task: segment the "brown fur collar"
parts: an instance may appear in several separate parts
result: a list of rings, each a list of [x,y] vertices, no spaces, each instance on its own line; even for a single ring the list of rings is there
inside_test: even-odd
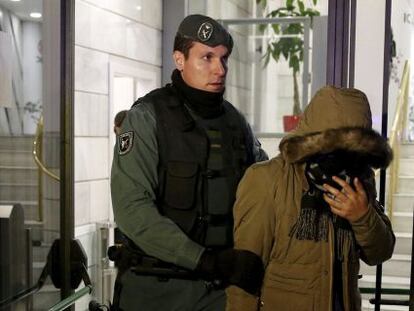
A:
[[[303,162],[312,155],[329,153],[336,150],[342,150],[354,152],[366,157],[368,164],[374,168],[386,168],[392,160],[392,151],[386,140],[380,134],[373,130],[359,127],[342,127],[344,128],[332,129],[321,132],[315,132],[298,136],[285,137],[280,144],[279,148],[283,158],[290,163]]]

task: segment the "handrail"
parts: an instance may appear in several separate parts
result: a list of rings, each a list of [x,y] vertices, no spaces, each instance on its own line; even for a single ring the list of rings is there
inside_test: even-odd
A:
[[[41,161],[43,149],[43,129],[44,125],[43,120],[43,116],[41,116],[38,122],[36,130],[35,138],[33,142],[32,153],[35,162],[39,170],[38,177],[38,220],[43,222],[43,192],[42,173],[44,173],[56,181],[60,181],[59,177],[51,172]]]
[[[386,206],[390,220],[392,221],[393,217],[393,196],[397,189],[399,168],[400,148],[400,144],[404,134],[404,130],[406,127],[406,119],[408,104],[410,66],[408,60],[405,63],[401,82],[397,101],[397,105],[390,135],[389,143],[394,154],[394,159],[389,168],[389,183]]]
[[[33,286],[27,289],[25,289],[12,296],[0,301],[0,309],[2,309],[27,297],[36,293],[42,288],[45,283],[46,279],[48,275],[48,271],[49,269],[47,264],[46,264],[42,271],[40,276],[36,284]]]
[[[48,311],[60,311],[72,305],[79,299],[87,294],[91,294],[93,289],[92,285],[86,285],[85,287],[78,291],[51,307]]]
[[[410,294],[410,290],[407,288],[381,288],[381,293],[385,295],[408,295]],[[367,287],[360,287],[359,289],[361,294],[374,294],[376,289],[375,288]]]
[[[32,151],[34,159],[39,168],[43,171],[42,172],[46,174],[53,179],[57,181],[60,181],[60,177],[51,172],[41,161],[39,158],[38,154],[41,154],[42,141],[39,139],[43,137],[43,116],[40,117],[40,118],[37,126],[35,139],[33,143],[33,151]]]

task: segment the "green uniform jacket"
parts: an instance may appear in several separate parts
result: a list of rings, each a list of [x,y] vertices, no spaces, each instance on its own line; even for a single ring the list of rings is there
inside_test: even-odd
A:
[[[385,140],[378,135],[372,135],[369,107],[357,102],[362,100],[356,92],[353,100],[338,97],[329,91],[322,96],[316,96],[316,100],[309,105],[296,131],[283,139],[280,145],[281,154],[269,161],[255,164],[248,169],[239,185],[234,210],[234,230],[235,248],[250,250],[261,256],[266,268],[260,298],[249,294],[237,287],[231,285],[227,290],[227,311],[285,310],[294,311],[332,311],[334,247],[333,227],[330,223],[328,241],[299,240],[289,234],[300,214],[302,193],[309,188],[304,172],[305,165],[302,160],[311,155],[341,149],[363,152],[389,163],[391,156],[391,151]],[[376,265],[390,258],[395,244],[395,239],[390,222],[376,201],[371,179],[371,190],[368,194],[369,200],[369,211],[359,220],[351,223],[357,251],[352,251],[348,247],[342,266],[342,282],[345,311],[360,311],[361,301],[358,286],[359,259],[370,265]],[[324,105],[331,100],[336,102],[331,105]]]
[[[168,262],[187,268],[192,269],[196,267],[204,248],[187,237],[177,225],[168,218],[161,215],[156,207],[156,191],[158,183],[158,145],[156,135],[156,117],[152,103],[142,102],[130,110],[122,124],[121,133],[133,133],[130,149],[126,152],[120,152],[119,139],[117,141],[114,152],[111,176],[111,189],[113,208],[116,223],[122,232],[126,235],[147,254]],[[261,150],[258,141],[251,135],[254,140],[251,145],[255,147],[253,152],[256,161],[268,159],[265,152]]]

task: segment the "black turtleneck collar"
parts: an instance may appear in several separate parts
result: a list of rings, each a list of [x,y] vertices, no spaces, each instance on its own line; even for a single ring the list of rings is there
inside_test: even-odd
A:
[[[223,113],[223,97],[224,91],[216,93],[197,89],[189,86],[184,81],[179,70],[175,69],[172,74],[171,78],[174,86],[177,90],[180,96],[184,98],[186,102],[190,109],[203,118],[215,118],[219,116]]]

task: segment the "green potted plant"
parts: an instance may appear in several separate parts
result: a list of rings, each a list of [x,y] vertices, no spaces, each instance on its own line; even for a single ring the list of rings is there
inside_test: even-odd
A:
[[[300,23],[293,23],[289,24],[281,24],[261,25],[260,29],[263,33],[269,25],[275,34],[281,37],[276,40],[270,38],[263,58],[266,67],[272,57],[277,63],[281,56],[288,62],[288,66],[292,69],[293,87],[293,108],[292,115],[284,116],[283,119],[285,131],[289,131],[295,128],[299,120],[301,112],[301,108],[298,83],[298,74],[300,70],[300,65],[303,61],[304,49],[304,44],[302,35],[304,34],[304,26]],[[313,16],[319,16],[321,13],[312,7],[306,7],[303,0],[286,0],[285,5],[269,12],[266,17],[278,18],[297,17],[310,17],[312,22]],[[255,0],[265,9],[267,5],[267,0]],[[314,7],[318,0],[312,0]]]

